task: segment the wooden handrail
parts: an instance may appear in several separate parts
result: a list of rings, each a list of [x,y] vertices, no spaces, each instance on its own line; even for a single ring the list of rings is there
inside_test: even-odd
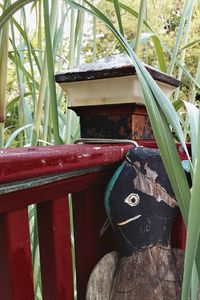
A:
[[[104,236],[100,238],[100,231],[106,218],[104,206],[104,194],[105,188],[114,171],[124,157],[127,152],[134,145],[78,145],[9,149],[0,149],[0,276],[0,299],[7,300],[34,300],[32,265],[28,213],[28,205],[36,204],[37,212],[43,300],[73,300],[74,296],[71,245],[71,236],[68,200],[68,195],[72,193],[73,217],[77,276],[77,286],[78,300],[84,300],[88,277],[97,261],[106,253],[116,248],[112,230],[108,230]],[[183,223],[179,220],[174,233],[173,244],[179,247],[184,247],[185,233]],[[155,141],[144,141],[143,145],[149,147],[156,147]]]
[[[102,165],[111,165],[121,160],[127,151],[134,146],[130,145],[64,145],[62,146],[56,146],[42,147],[28,148],[6,149],[2,149],[0,152],[0,183],[22,180],[34,177],[66,172],[68,171],[77,170]]]
[[[0,282],[0,299],[9,300],[27,300],[34,299],[32,271],[32,264],[28,218],[28,205],[33,204],[37,205],[38,224],[43,293],[43,300],[73,300],[73,278],[71,254],[71,236],[68,203],[67,197],[69,193],[73,193],[74,222],[76,246],[77,268],[78,300],[84,299],[87,280],[92,267],[103,254],[99,232],[105,217],[103,206],[104,189],[116,166],[124,157],[126,153],[133,145],[71,145],[67,146],[8,149],[1,149],[0,154]],[[81,250],[84,242],[85,250]],[[95,208],[97,216],[95,217]]]

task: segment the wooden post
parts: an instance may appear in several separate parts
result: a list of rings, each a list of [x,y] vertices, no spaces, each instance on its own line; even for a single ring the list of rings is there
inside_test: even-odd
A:
[[[38,225],[40,246],[41,266],[43,300],[62,300],[67,299],[72,300],[74,299],[73,280],[71,246],[70,223],[69,218],[68,197],[64,197],[45,202],[37,205],[38,217]]]
[[[5,300],[33,300],[34,296],[32,274],[32,262],[30,246],[30,240],[28,218],[28,212],[27,208],[18,211],[2,214],[0,216],[0,299]]]
[[[94,266],[101,258],[106,253],[111,251],[116,248],[116,243],[111,229],[107,230],[101,238],[100,233],[101,229],[107,217],[104,208],[104,194],[105,186],[100,186],[97,188],[93,188],[73,195],[73,208],[75,247],[76,259],[77,281],[77,291],[79,300],[84,300],[85,296],[87,283],[91,272]]]

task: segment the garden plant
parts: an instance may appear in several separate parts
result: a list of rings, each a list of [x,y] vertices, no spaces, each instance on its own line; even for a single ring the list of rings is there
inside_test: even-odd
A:
[[[166,169],[177,199],[187,230],[187,235],[182,296],[182,300],[188,300],[191,293],[191,299],[196,299],[200,273],[200,243],[199,239],[200,221],[199,215],[200,205],[199,199],[200,189],[199,181],[200,177],[200,128],[199,109],[197,99],[200,86],[200,65],[196,56],[196,68],[190,72],[185,64],[187,57],[187,50],[191,54],[199,42],[198,38],[190,40],[192,23],[199,11],[198,1],[185,0],[179,10],[180,14],[177,18],[174,34],[174,43],[171,49],[148,21],[148,4],[146,0],[136,1],[131,5],[129,1],[120,1],[111,0],[105,1],[105,7],[109,2],[109,9],[103,12],[102,1],[78,1],[18,0],[14,1],[6,0],[0,2],[1,15],[0,22],[0,147],[6,147],[48,145],[71,143],[79,136],[79,129],[78,118],[67,109],[69,99],[64,97],[63,92],[57,89],[54,78],[54,74],[66,66],[72,68],[79,65],[84,58],[84,51],[88,51],[88,42],[85,43],[83,26],[90,15],[90,27],[92,38],[91,59],[95,59],[98,54],[98,19],[110,30],[102,33],[105,39],[111,36],[117,51],[124,51],[129,55],[137,71],[154,134]],[[152,44],[153,53],[156,53],[157,60],[151,61],[162,71],[175,76],[184,83],[176,92],[171,99],[167,98],[150,75],[146,70],[140,58],[145,59],[145,50]],[[34,207],[30,207],[30,217],[34,271],[34,276],[36,299],[40,299],[40,292],[41,286],[39,274],[38,249],[36,220]],[[180,142],[188,158],[188,168],[191,174],[193,187],[189,187],[176,147],[176,141]],[[125,29],[124,15],[133,18],[137,25],[133,36],[128,35]],[[28,15],[34,12],[36,21],[35,29],[30,29],[28,25]],[[186,141],[191,141],[191,155],[187,148]],[[115,22],[106,15],[112,11]],[[71,28],[66,35],[63,28]],[[134,8],[134,4],[139,4],[138,11]],[[26,4],[30,4],[27,15]],[[151,2],[156,6],[156,0]],[[169,26],[175,25],[169,22]]]

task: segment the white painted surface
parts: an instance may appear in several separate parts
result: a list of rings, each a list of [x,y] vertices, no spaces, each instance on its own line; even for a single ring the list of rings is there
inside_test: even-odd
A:
[[[127,76],[119,77],[94,80],[80,81],[68,83],[62,83],[60,84],[62,88],[67,94],[70,98],[71,106],[77,106],[100,105],[112,104],[133,103],[144,103],[143,96],[139,81],[136,75]],[[176,88],[164,83],[156,82],[166,95],[168,98]]]

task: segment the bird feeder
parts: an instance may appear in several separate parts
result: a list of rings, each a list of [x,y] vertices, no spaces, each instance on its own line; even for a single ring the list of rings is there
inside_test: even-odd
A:
[[[56,81],[68,95],[70,99],[70,109],[74,110],[80,118],[81,134],[81,138],[101,138],[145,140],[149,140],[153,139],[153,135],[150,123],[144,103],[143,95],[137,75],[136,70],[128,56],[124,54],[119,54],[95,61],[94,63],[84,64],[78,68],[65,73],[56,75]],[[169,97],[180,83],[178,80],[146,65],[146,69],[150,73],[164,93]]]

